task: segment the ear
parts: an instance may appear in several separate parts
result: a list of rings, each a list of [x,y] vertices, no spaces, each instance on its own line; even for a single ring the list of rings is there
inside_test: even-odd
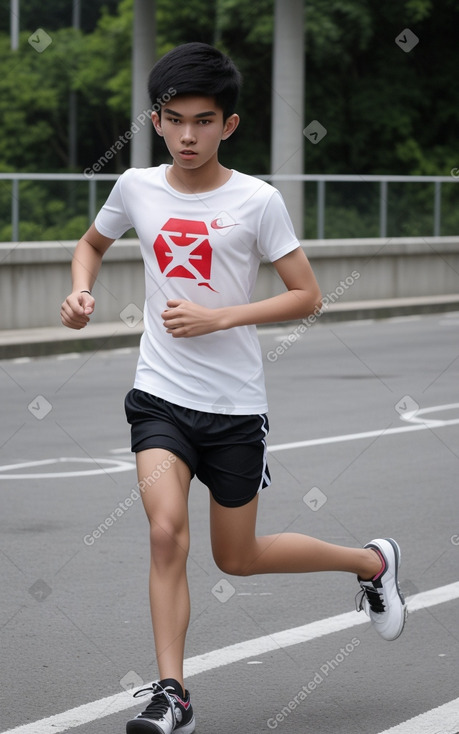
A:
[[[159,115],[156,111],[152,111],[151,118],[153,126],[156,132],[159,136],[163,137],[163,134],[161,124],[161,119]]]
[[[239,125],[240,119],[237,114],[233,114],[227,118],[224,124],[223,132],[222,136],[222,140],[228,139],[234,132]]]

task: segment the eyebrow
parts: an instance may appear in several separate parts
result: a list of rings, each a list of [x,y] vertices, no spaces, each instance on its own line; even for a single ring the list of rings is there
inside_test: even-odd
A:
[[[210,111],[202,112],[195,115],[193,116],[196,118],[201,118],[211,116],[215,116],[216,112],[211,110]],[[179,113],[168,108],[164,108],[164,112],[178,118],[182,118],[184,116],[183,115]]]

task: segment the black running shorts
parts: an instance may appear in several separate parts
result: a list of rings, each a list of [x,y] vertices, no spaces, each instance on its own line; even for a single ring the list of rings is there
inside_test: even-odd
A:
[[[232,507],[242,506],[252,500],[259,491],[270,484],[270,476],[266,461],[267,452],[266,439],[269,428],[267,415],[238,415],[203,412],[176,405],[137,389],[133,389],[126,395],[125,406],[127,419],[131,426],[131,450],[136,453],[150,448],[164,448],[183,460],[188,465],[192,478],[195,474],[209,489],[216,501],[223,506]]]

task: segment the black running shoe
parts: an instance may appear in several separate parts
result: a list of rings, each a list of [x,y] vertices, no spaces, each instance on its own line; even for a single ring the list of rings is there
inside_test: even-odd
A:
[[[141,689],[134,694],[134,698],[152,692],[151,701],[143,712],[139,714],[133,719],[127,722],[126,729],[127,734],[171,734],[178,731],[182,734],[192,734],[195,729],[195,720],[190,700],[190,693],[185,690],[185,700],[176,692],[182,688],[177,682],[168,679],[161,681],[153,682],[150,687]]]

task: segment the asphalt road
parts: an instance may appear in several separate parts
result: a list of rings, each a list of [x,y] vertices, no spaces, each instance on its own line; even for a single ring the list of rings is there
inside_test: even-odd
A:
[[[134,708],[111,713],[115,693],[127,701],[125,690],[156,678],[147,589],[149,555],[147,523],[140,502],[135,499],[136,478],[123,409],[124,396],[133,383],[136,349],[0,362],[1,405],[0,446],[0,634],[1,644],[0,731],[41,734],[70,730],[69,722],[87,721],[71,729],[77,734],[123,733],[126,720],[144,707],[145,698]],[[290,328],[264,329],[260,334],[270,406],[270,468],[274,484],[262,493],[258,532],[299,531],[344,545],[361,545],[374,537],[393,536],[402,547],[401,583],[406,595],[414,596],[458,582],[459,561],[459,337],[459,313],[377,321],[317,325],[302,335]],[[459,599],[434,597],[429,607],[411,612],[402,638],[390,644],[379,639],[362,615],[347,625],[339,621],[354,609],[355,578],[344,574],[278,575],[243,578],[222,576],[209,554],[207,489],[194,480],[190,503],[192,538],[189,566],[193,610],[186,654],[190,662],[189,686],[197,719],[197,734],[277,731],[283,734],[377,734],[457,698],[459,670]],[[311,624],[309,640],[277,643],[275,633]],[[233,661],[226,648],[244,642],[240,659]],[[220,648],[207,670],[201,655]],[[275,641],[264,651],[251,641],[261,638]],[[437,732],[459,732],[459,713],[456,728],[437,728]],[[83,704],[90,704],[85,719],[78,719]],[[20,726],[40,721],[27,730]],[[59,714],[57,721],[41,721]]]

